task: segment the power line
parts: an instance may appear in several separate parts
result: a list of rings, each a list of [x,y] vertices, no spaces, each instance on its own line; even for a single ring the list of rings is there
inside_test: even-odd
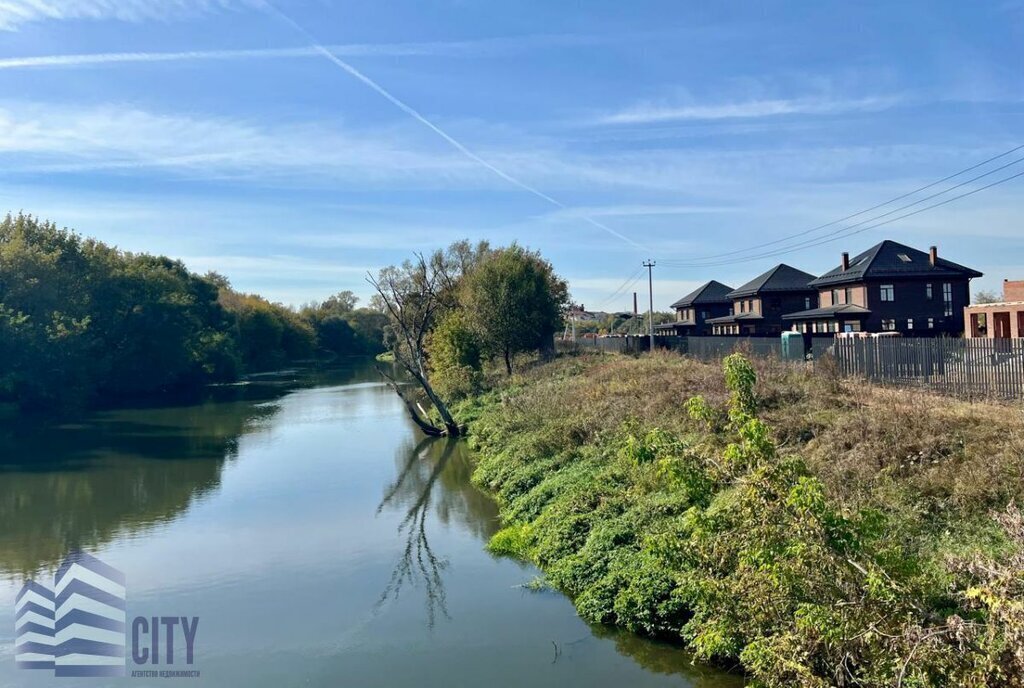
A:
[[[727,252],[696,257],[691,260],[698,261],[726,257],[748,252],[756,249],[779,244],[801,236],[805,236],[868,213],[909,197],[950,180],[959,176],[1009,155],[1024,148],[1024,143],[952,174],[911,191],[900,195],[868,208],[824,224],[770,241]],[[964,185],[960,184],[945,191],[947,192]],[[934,197],[934,195],[919,201],[919,203]],[[997,171],[1006,167],[1004,166],[991,172]]]
[[[288,24],[310,41],[311,47],[329,61],[377,93],[399,109],[433,132],[466,157],[487,169],[500,178],[560,209],[568,209],[567,205],[538,189],[524,182],[481,157],[418,111],[394,95],[378,83],[335,55],[330,49],[322,44],[306,29],[265,0],[261,0],[260,4],[269,12]],[[598,228],[638,249],[647,250],[644,246],[591,217],[584,214],[578,217],[594,227]]]
[[[800,250],[830,243],[882,226],[904,219],[972,195],[1015,179],[1024,176],[1024,171],[1018,173],[964,193],[902,215],[860,228],[846,234],[825,238],[799,246],[716,263],[707,263],[699,265],[687,265],[675,264],[670,267],[712,267],[752,261],[767,257],[782,255]]]
[[[1024,158],[1020,158],[969,179],[943,190],[868,219],[832,231],[825,235],[827,237],[837,235],[849,236],[852,230],[873,222],[941,196],[1024,161]],[[821,238],[813,239],[798,242],[790,246],[781,247],[778,251],[796,250],[805,245],[815,245]],[[721,264],[718,262],[707,263],[696,261],[690,262],[669,261],[664,262],[678,266],[698,267],[704,265]],[[726,262],[741,262],[754,256],[742,256]]]
[[[597,304],[596,309],[600,309],[606,304],[620,294],[624,290],[628,293],[629,288],[633,286],[639,278],[640,274],[644,267],[638,267],[622,284],[607,297]]]

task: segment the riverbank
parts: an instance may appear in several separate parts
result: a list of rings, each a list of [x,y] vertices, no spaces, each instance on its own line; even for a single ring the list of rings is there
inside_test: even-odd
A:
[[[1010,503],[1024,495],[1024,416],[1018,406],[963,403],[924,394],[875,388],[824,373],[767,361],[756,361],[754,370],[735,358],[727,377],[720,367],[672,355],[635,358],[612,356],[563,357],[516,376],[458,408],[480,458],[473,480],[497,496],[505,528],[491,539],[490,550],[533,561],[545,572],[547,582],[571,596],[583,618],[685,643],[700,659],[738,667],[768,686],[1019,685],[1024,678],[1024,525]]]

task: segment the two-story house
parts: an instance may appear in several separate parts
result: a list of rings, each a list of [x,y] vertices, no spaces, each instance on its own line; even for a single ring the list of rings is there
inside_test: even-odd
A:
[[[711,280],[672,304],[672,308],[676,311],[676,322],[655,326],[664,333],[688,336],[703,336],[711,334],[711,326],[707,324],[707,320],[730,315],[733,302],[729,296],[733,288],[715,280]]]
[[[779,335],[784,329],[783,316],[788,313],[817,307],[817,290],[809,285],[815,276],[784,264],[780,264],[728,294],[733,303],[731,315],[705,320],[705,324],[712,326],[712,334],[750,336],[766,336]]]
[[[848,253],[843,253],[840,265],[812,282],[811,286],[818,290],[820,306],[788,314],[784,317],[793,330],[806,333],[867,332],[895,331],[910,336],[961,335],[964,330],[964,309],[970,302],[970,278],[981,277],[981,273],[939,257],[935,246],[926,252],[886,239],[851,260]]]

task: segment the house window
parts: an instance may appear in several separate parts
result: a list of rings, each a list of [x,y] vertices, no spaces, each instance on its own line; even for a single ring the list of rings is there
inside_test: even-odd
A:
[[[930,317],[927,320],[927,325],[928,329],[934,329],[934,318]]]
[[[894,302],[894,286],[890,284],[891,285],[880,285],[880,297],[881,301],[886,302]]]
[[[839,331],[839,325],[838,321],[834,321],[830,323],[830,328],[831,332],[835,333]]]
[[[839,305],[839,290],[834,288],[831,292],[831,301],[833,306]]]
[[[882,329],[884,331],[895,331],[896,327],[896,321],[893,319],[883,319],[881,323]]]
[[[949,317],[953,315],[952,292],[952,283],[943,283],[944,316]]]
[[[852,294],[852,288],[848,287],[844,289],[844,303],[849,304],[853,303]]]
[[[898,254],[898,258],[904,263],[908,263],[912,262],[910,257],[906,254],[904,253],[900,253],[902,254]]]
[[[907,329],[909,330],[913,330],[914,326],[914,322],[913,318],[908,318],[907,323]]]
[[[811,298],[809,297],[805,297],[805,310],[810,310],[811,308]]]
[[[932,283],[927,283],[926,286],[926,297],[929,301],[933,299],[933,287]]]

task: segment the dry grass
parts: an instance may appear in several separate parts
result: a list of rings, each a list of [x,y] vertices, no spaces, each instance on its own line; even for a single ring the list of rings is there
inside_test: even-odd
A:
[[[830,372],[764,359],[753,359],[758,372],[757,391],[762,417],[769,423],[785,451],[802,456],[838,500],[853,507],[898,486],[900,492],[920,496],[921,509],[944,508],[983,512],[1024,496],[1024,405],[992,402],[965,402],[918,391],[875,387],[861,382],[840,379]],[[551,363],[527,366],[515,380],[530,387],[530,406],[548,410],[579,442],[588,441],[634,418],[646,425],[684,433],[697,430],[682,408],[688,398],[701,394],[713,404],[725,404],[726,392],[720,366],[666,353],[637,358],[595,354],[562,357]]]

